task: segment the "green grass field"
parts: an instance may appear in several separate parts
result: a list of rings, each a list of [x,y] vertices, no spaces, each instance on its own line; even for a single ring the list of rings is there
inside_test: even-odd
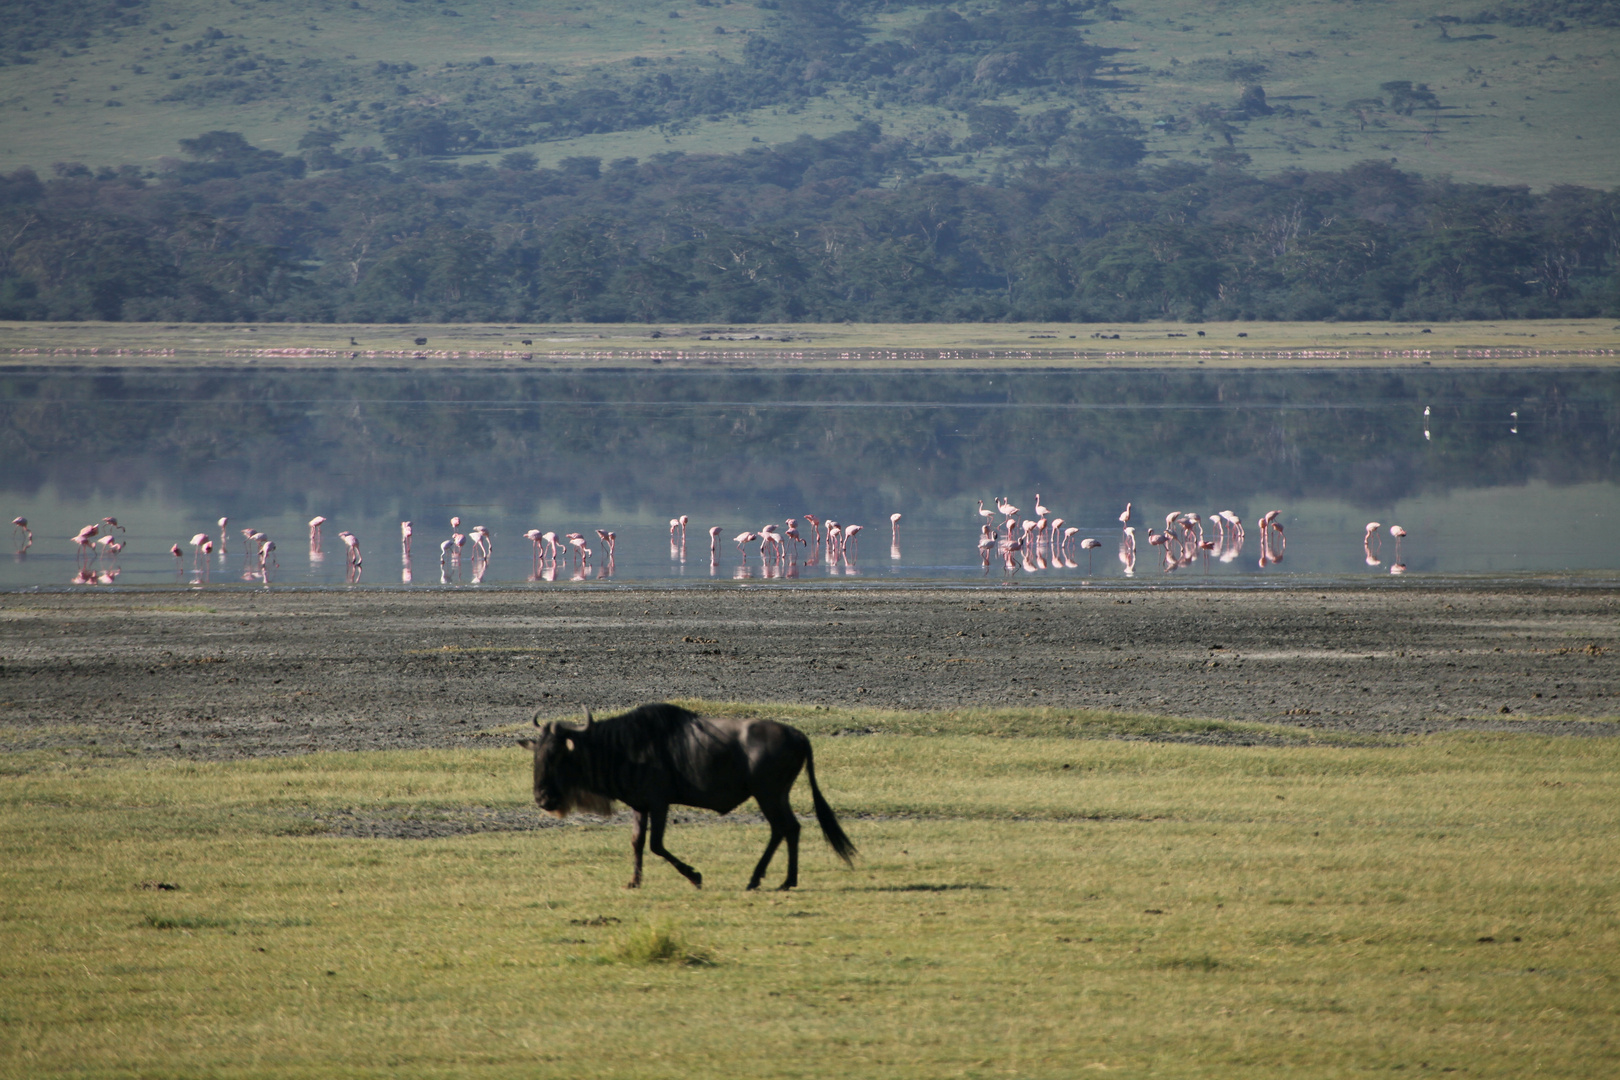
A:
[[[58,323],[0,322],[0,365],[79,364],[191,364],[203,359],[233,357],[280,365],[421,364],[525,367],[537,362],[644,364],[685,356],[696,362],[769,365],[778,362],[824,366],[982,367],[998,362],[1047,366],[1118,364],[1263,366],[1440,364],[1445,365],[1612,363],[1620,342],[1620,326],[1611,319],[1502,322],[1392,323],[899,324],[752,324],[745,326],[642,324],[258,324]]]
[[[472,95],[522,94],[507,64],[539,64],[565,86],[599,65],[614,70],[633,59],[702,66],[739,55],[746,32],[766,28],[768,13],[749,4],[669,5],[643,0],[458,0],[450,19],[443,4],[384,1],[347,7],[320,0],[220,4],[198,0],[150,0],[142,26],[104,31],[45,53],[32,64],[0,67],[0,170],[68,161],[153,167],[183,139],[211,129],[239,130],[258,146],[290,152],[309,128],[328,125],[346,131],[349,145],[381,144],[360,116],[371,103],[399,100],[394,78],[376,73],[376,64],[415,64],[410,101],[427,106]],[[1620,131],[1612,122],[1620,71],[1620,30],[1589,27],[1563,34],[1497,24],[1439,29],[1432,6],[1408,0],[1373,5],[1324,0],[1299,5],[1275,0],[1212,7],[1179,0],[1131,3],[1120,21],[1098,21],[1087,32],[1095,43],[1120,49],[1124,88],[1101,92],[1110,109],[1148,128],[1149,162],[1200,161],[1225,144],[1200,123],[1184,123],[1201,105],[1233,106],[1244,83],[1262,82],[1273,104],[1292,110],[1249,121],[1234,144],[1262,173],[1287,168],[1336,169],[1366,158],[1397,159],[1402,168],[1494,184],[1611,186],[1620,181]],[[669,150],[731,152],[804,134],[827,135],[869,117],[894,134],[916,139],[931,131],[966,135],[964,117],[941,108],[880,103],[871,97],[838,91],[798,112],[772,106],[662,131],[647,129],[585,136],[528,147],[546,166],[569,155],[645,156]],[[225,72],[202,54],[180,52],[212,26],[230,36],[229,43],[284,63],[282,89],[258,100],[163,100],[181,87]],[[1381,96],[1380,83],[1401,79],[1429,84],[1443,109],[1406,115],[1356,104]],[[1014,154],[938,158],[933,166],[971,177],[987,177],[1017,161]],[[901,7],[876,15],[875,38],[902,34],[927,8]],[[353,82],[330,102],[302,64],[320,60],[322,77],[340,71]],[[1026,92],[1003,102],[1029,112],[1076,102]],[[486,56],[497,62],[472,86],[465,66]]]
[[[1614,1073],[1620,984],[1614,740],[1507,736],[1223,747],[1080,737],[1109,730],[1103,719],[1045,714],[803,715],[796,720],[817,736],[818,777],[862,853],[847,871],[807,828],[801,890],[790,894],[740,892],[766,830],[727,821],[672,826],[669,845],[706,874],[701,893],[657,863],[641,893],[627,893],[628,828],[593,824],[425,840],[361,839],[325,834],[331,822],[530,813],[526,756],[495,731],[488,750],[324,755],[223,764],[95,759],[75,750],[1,758],[0,1073],[6,1076],[998,1076],[1325,1077],[1463,1072],[1470,1076],[1600,1077]],[[896,733],[832,739],[831,729],[869,724]],[[1139,717],[1127,730],[1167,726]]]

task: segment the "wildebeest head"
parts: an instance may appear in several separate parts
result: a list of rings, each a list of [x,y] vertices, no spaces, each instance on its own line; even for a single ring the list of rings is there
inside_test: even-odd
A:
[[[560,818],[575,810],[607,817],[612,811],[610,800],[588,789],[589,752],[585,744],[594,721],[587,709],[584,727],[576,728],[553,722],[541,724],[538,713],[534,718],[535,737],[519,740],[519,745],[532,751],[534,762],[533,778],[535,801],[540,808]]]

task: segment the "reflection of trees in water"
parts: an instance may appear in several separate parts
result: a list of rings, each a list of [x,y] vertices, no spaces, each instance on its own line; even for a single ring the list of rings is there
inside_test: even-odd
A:
[[[70,490],[139,497],[149,486],[189,504],[253,503],[257,512],[345,507],[384,515],[397,506],[482,501],[522,508],[544,498],[588,510],[606,499],[619,512],[665,513],[670,505],[775,507],[784,514],[832,504],[862,516],[929,501],[1039,490],[1055,505],[1122,503],[1128,498],[1194,505],[1261,492],[1379,504],[1426,492],[1542,480],[1555,484],[1614,479],[1620,470],[1620,374],[1596,371],[1100,372],[543,373],[534,375],[259,373],[210,371],[189,375],[11,376],[0,390],[0,442],[9,490],[26,493],[49,481]],[[1424,405],[1431,406],[1432,442],[1421,438]],[[1507,433],[1512,409],[1520,415],[1519,434]]]

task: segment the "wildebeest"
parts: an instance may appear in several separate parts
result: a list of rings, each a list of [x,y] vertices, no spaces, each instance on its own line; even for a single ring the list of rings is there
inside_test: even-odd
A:
[[[664,848],[663,837],[671,804],[706,808],[725,815],[752,796],[771,827],[771,837],[746,887],[757,888],[778,845],[786,838],[789,863],[782,890],[797,886],[800,825],[791,808],[789,793],[802,767],[808,775],[816,818],[828,843],[848,865],[855,850],[817,786],[810,740],[796,728],[768,719],[705,718],[673,704],[646,704],[621,715],[595,721],[588,710],[583,727],[533,721],[538,735],[519,743],[533,752],[535,801],[544,810],[560,818],[575,809],[606,816],[614,800],[625,803],[634,813],[633,845],[634,873],[626,888],[640,887],[644,845],[650,824],[651,848],[700,889],[703,875]]]

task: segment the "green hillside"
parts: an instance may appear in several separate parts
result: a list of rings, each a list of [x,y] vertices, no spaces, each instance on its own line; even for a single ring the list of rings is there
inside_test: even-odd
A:
[[[1223,161],[1266,174],[1290,167],[1335,171],[1365,159],[1397,160],[1400,169],[1488,184],[1612,186],[1620,181],[1619,5],[1612,0],[1553,0],[1517,5],[1471,0],[1450,8],[1416,1],[1192,4],[1184,0],[1048,3],[649,0],[10,0],[0,3],[0,171],[65,162],[155,169],[181,139],[219,128],[243,133],[252,144],[323,162],[425,153],[473,160],[525,151],[547,166],[569,157],[644,158],[665,151],[731,151],[845,130],[866,119],[907,142],[924,169],[990,179],[1029,164],[1118,164],[1144,150],[1146,163]]]

